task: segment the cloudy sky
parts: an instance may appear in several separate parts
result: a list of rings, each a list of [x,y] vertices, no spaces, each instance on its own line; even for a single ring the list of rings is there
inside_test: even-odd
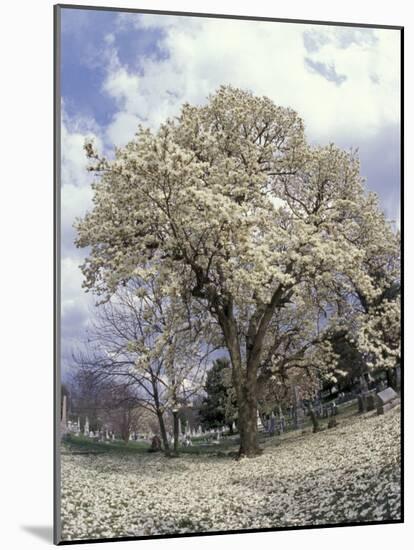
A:
[[[204,104],[207,95],[223,84],[231,84],[271,98],[278,104],[295,109],[305,121],[309,142],[325,144],[332,141],[345,148],[359,147],[362,175],[367,178],[367,188],[378,193],[385,213],[398,227],[400,208],[400,36],[397,30],[340,27],[222,19],[124,13],[64,8],[61,12],[61,58],[62,132],[61,167],[62,201],[61,225],[62,279],[62,361],[64,369],[68,366],[70,351],[79,340],[84,340],[94,300],[81,290],[82,277],[79,268],[85,252],[75,249],[72,224],[75,217],[83,215],[91,204],[91,175],[86,172],[83,145],[86,136],[93,136],[99,149],[109,156],[114,146],[124,145],[132,138],[138,122],[156,128],[166,117],[176,114],[184,100],[196,104]]]

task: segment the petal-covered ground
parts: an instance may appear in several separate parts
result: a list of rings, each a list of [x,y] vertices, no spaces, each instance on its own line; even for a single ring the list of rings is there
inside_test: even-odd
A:
[[[62,455],[62,539],[66,540],[232,530],[391,520],[400,520],[400,411],[398,406],[382,417],[373,413],[349,418],[336,428],[315,434],[288,433],[277,446],[270,439],[263,456],[237,461],[227,456],[187,455],[174,459],[148,453],[121,455]]]

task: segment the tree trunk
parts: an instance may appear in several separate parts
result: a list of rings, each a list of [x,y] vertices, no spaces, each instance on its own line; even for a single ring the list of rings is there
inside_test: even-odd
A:
[[[170,456],[170,449],[166,430],[164,421],[163,414],[162,412],[158,410],[157,415],[159,423],[160,430],[162,442],[164,447],[164,451],[166,456]]]
[[[158,392],[157,381],[155,377],[152,377],[152,383],[155,407],[160,429],[161,437],[162,441],[164,445],[164,451],[166,456],[170,456],[170,450],[166,431],[164,422],[163,413],[161,409],[161,405]]]
[[[239,456],[251,457],[260,454],[263,450],[259,448],[257,441],[257,405],[253,402],[245,402],[239,408],[239,425],[240,441]]]
[[[179,428],[178,415],[178,411],[173,411],[173,423],[174,443],[174,455],[178,455],[179,451]]]
[[[129,441],[130,433],[129,421],[128,414],[125,410],[123,413],[121,432],[123,441],[124,441],[125,445],[128,445]]]
[[[238,424],[240,436],[240,440],[239,457],[252,457],[260,454],[264,451],[259,447],[257,440],[257,391],[257,370],[254,365],[248,365],[246,375],[244,378],[244,383],[241,389],[241,400],[238,396],[238,406],[239,420]]]
[[[236,391],[238,412],[238,428],[240,436],[240,441],[239,456],[251,457],[263,453],[259,447],[257,441],[257,361],[255,360],[248,364],[244,373],[238,340],[234,330],[232,332],[231,327],[227,334],[227,344],[230,354],[231,359],[233,384]]]
[[[241,351],[239,335],[236,321],[233,314],[232,300],[229,300],[226,308],[218,311],[219,321],[231,359],[233,384],[236,391],[238,411],[238,427],[240,434],[240,441],[239,456],[251,457],[262,453],[257,441],[257,374],[262,352],[264,338],[274,310],[282,292],[282,286],[273,295],[271,302],[261,315],[254,315],[251,320],[246,341],[246,361],[244,369]]]
[[[130,433],[128,429],[123,429],[122,433],[122,437],[125,444],[126,445],[128,445],[129,441]]]

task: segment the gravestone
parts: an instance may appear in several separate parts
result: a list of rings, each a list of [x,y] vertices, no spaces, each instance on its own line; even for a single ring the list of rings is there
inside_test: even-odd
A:
[[[154,435],[151,441],[151,448],[150,446],[149,452],[158,452],[162,450],[161,447],[161,439],[156,435]]]
[[[85,436],[89,436],[90,431],[89,428],[89,420],[87,416],[86,416],[84,428],[84,434]]]
[[[390,410],[400,403],[400,399],[395,391],[390,387],[389,387],[382,391],[377,394],[377,414],[383,414]]]
[[[265,426],[264,428],[260,415],[258,410],[257,413],[257,431],[260,432],[264,431],[265,430]]]
[[[375,391],[368,391],[358,395],[358,412],[361,413],[368,412],[375,409],[376,405],[376,402]]]
[[[365,396],[366,404],[366,408],[367,412],[368,412],[375,409],[376,405],[376,400],[375,393],[369,393]]]

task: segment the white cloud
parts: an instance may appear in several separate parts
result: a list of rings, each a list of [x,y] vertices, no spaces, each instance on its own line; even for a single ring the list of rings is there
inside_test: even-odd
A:
[[[61,172],[62,184],[64,185],[68,183],[78,186],[85,184],[87,180],[87,161],[83,147],[86,135],[76,132],[70,132],[66,126],[64,121],[62,121],[61,130],[61,140],[62,144],[61,151]]]
[[[122,67],[118,67],[114,72],[110,73],[104,84],[104,90],[117,101],[125,103],[126,110],[134,109],[136,101],[135,97],[139,94],[139,76],[128,73],[126,69]]]
[[[118,62],[109,69],[105,88],[118,102],[120,110],[113,122],[115,130],[108,129],[114,139],[124,136],[123,142],[132,137],[132,117],[136,117],[155,127],[168,116],[176,115],[182,102],[204,103],[207,95],[223,84],[232,84],[272,98],[276,103],[294,108],[304,118],[309,138],[319,141],[329,141],[344,137],[357,146],[358,140],[372,136],[386,124],[399,122],[399,31],[385,30],[333,28],[322,26],[264,22],[165,17],[153,15],[130,16],[123,14],[118,32],[131,25],[137,29],[161,28],[163,37],[158,45],[169,54],[165,59],[157,60],[153,58],[139,59],[143,74],[139,77]],[[340,85],[325,78],[320,72],[307,69],[305,58],[345,77]]]
[[[94,176],[87,170],[87,161],[83,147],[86,136],[94,139],[98,150],[102,150],[101,130],[93,120],[77,117],[70,118],[63,108],[63,113],[61,125],[61,269],[61,318],[62,342],[62,354],[63,360],[70,356],[72,348],[76,347],[78,341],[84,338],[90,315],[90,308],[94,301],[93,296],[86,294],[82,288],[83,276],[79,266],[83,261],[85,251],[78,251],[74,245],[75,233],[73,226],[74,218],[83,216],[92,204],[92,197],[93,193],[90,184]]]
[[[86,138],[93,139],[98,150],[102,150],[101,130],[94,120],[82,117],[70,117],[65,113],[64,104],[62,109],[61,132],[61,174],[62,186],[69,184],[79,187],[90,183],[91,176],[87,171],[88,162],[83,147]]]
[[[81,118],[70,118],[63,109],[61,128],[61,231],[62,255],[70,254],[75,255],[76,251],[73,246],[75,235],[72,225],[76,217],[83,216],[92,203],[92,190],[90,184],[94,176],[87,170],[88,162],[83,147],[86,137],[94,139],[98,150],[102,150],[102,140],[99,135],[100,130],[93,120]]]
[[[107,129],[107,138],[114,144],[118,146],[123,146],[129,141],[130,141],[137,129],[138,124],[142,122],[142,119],[133,113],[126,111],[121,111],[115,115],[112,122]]]
[[[82,279],[82,274],[79,268],[79,259],[68,257],[62,259],[61,264],[61,334],[62,332],[61,352],[63,364],[63,368],[66,368],[72,352],[86,339],[94,301],[92,296],[86,293],[81,289]]]
[[[61,193],[61,229],[62,255],[75,254],[74,244],[75,236],[75,232],[73,225],[76,218],[82,216],[91,208],[92,204],[93,191],[90,185],[86,185],[79,187],[72,184],[67,184],[62,186]]]
[[[79,267],[80,261],[76,258],[67,257],[62,259],[61,266],[61,277],[62,299],[61,305],[62,309],[62,316],[64,317],[67,312],[72,308],[75,302],[79,305],[83,303],[79,298],[79,289],[81,288],[83,276]],[[85,299],[83,306],[85,307],[89,300]]]

